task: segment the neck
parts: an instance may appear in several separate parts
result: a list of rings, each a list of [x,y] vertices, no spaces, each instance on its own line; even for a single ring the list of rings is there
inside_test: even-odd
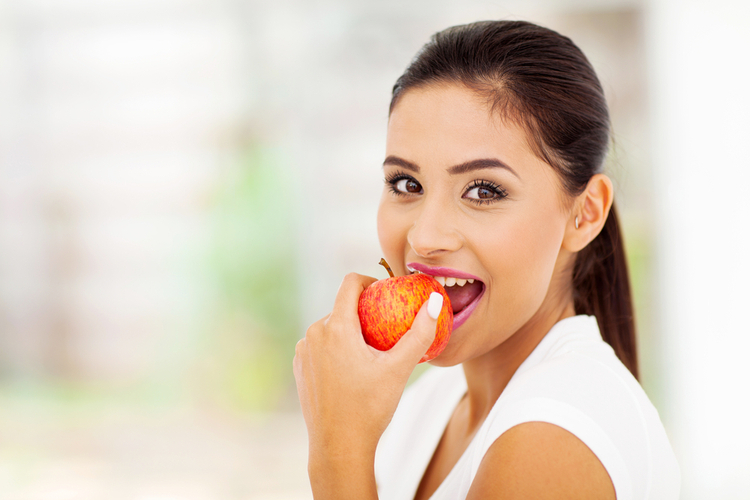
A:
[[[469,426],[476,428],[482,423],[516,371],[556,323],[561,320],[576,315],[572,297],[553,307],[543,307],[525,324],[508,339],[489,352],[463,363],[463,367],[467,383],[467,394],[464,401],[468,406]]]

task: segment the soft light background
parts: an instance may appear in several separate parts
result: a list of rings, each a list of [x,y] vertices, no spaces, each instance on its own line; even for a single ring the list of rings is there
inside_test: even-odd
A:
[[[381,277],[375,222],[390,87],[429,35],[447,26],[481,19],[523,18],[557,29],[577,42],[595,65],[610,101],[615,135],[608,170],[616,180],[636,295],[644,386],[662,415],[683,470],[683,499],[750,498],[748,403],[750,328],[747,324],[750,162],[748,155],[750,12],[747,2],[655,0],[408,1],[72,0],[0,0],[0,499],[132,499],[141,500],[308,499],[305,426],[298,412],[291,370],[292,348],[309,323],[328,313],[341,278],[349,270]]]

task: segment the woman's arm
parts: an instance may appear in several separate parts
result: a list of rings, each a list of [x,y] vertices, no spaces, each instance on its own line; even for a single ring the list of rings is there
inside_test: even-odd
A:
[[[368,346],[362,337],[357,310],[358,299],[363,290],[376,280],[356,274],[349,274],[345,278],[338,292],[332,313],[308,328],[305,338],[298,342],[294,362],[294,372],[303,414],[307,425],[309,440],[309,473],[314,496],[325,500],[346,499],[377,499],[374,473],[374,456],[378,441],[392,418],[411,372],[434,340],[437,321],[427,314],[427,304],[423,305],[411,328],[390,351],[382,352]]]
[[[513,499],[554,499],[573,498],[581,500],[615,500],[615,490],[607,471],[592,451],[577,437],[561,427],[545,422],[528,422],[509,429],[492,444],[482,460],[466,500]]]

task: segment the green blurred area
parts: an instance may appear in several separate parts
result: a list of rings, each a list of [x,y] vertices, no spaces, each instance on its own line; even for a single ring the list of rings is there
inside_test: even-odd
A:
[[[185,249],[186,256],[172,258],[181,262],[178,273],[185,278],[186,293],[197,295],[191,311],[167,311],[174,319],[163,323],[163,337],[153,344],[150,361],[142,370],[120,379],[97,378],[86,374],[52,372],[33,377],[3,378],[0,382],[0,399],[7,408],[16,403],[30,412],[45,415],[59,415],[68,411],[89,413],[116,407],[156,411],[186,405],[201,408],[221,408],[235,413],[264,412],[289,409],[293,406],[295,393],[291,366],[300,327],[296,254],[297,237],[295,223],[296,204],[282,154],[277,148],[253,141],[223,169],[212,184],[204,207],[208,241],[199,249]]]
[[[219,183],[212,202],[211,225],[213,229],[209,268],[215,275],[218,294],[216,315],[204,340],[206,350],[214,360],[210,371],[220,402],[241,410],[271,410],[279,408],[292,383],[291,364],[300,327],[296,257],[295,199],[280,150],[258,143],[249,145],[235,165],[226,170]]]
[[[662,375],[659,371],[659,355],[658,336],[654,329],[657,319],[654,305],[655,299],[654,287],[653,236],[648,221],[634,213],[625,213],[623,220],[623,235],[628,266],[636,325],[636,333],[640,378],[640,382],[653,402],[660,405],[665,397],[662,384]]]

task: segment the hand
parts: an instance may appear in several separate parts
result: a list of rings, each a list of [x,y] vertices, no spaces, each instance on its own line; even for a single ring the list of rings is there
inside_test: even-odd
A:
[[[362,336],[357,310],[359,295],[376,279],[356,274],[348,274],[341,284],[331,314],[314,324],[307,330],[306,337],[298,342],[294,362],[294,373],[303,414],[308,428],[310,461],[309,468],[313,489],[337,491],[342,499],[347,488],[339,481],[349,481],[355,486],[358,481],[361,487],[364,473],[369,484],[376,445],[392,417],[411,373],[434,339],[437,321],[428,314],[427,303],[422,306],[411,328],[391,350],[382,352],[367,345]],[[442,296],[433,293],[431,310],[437,316],[442,305]]]

